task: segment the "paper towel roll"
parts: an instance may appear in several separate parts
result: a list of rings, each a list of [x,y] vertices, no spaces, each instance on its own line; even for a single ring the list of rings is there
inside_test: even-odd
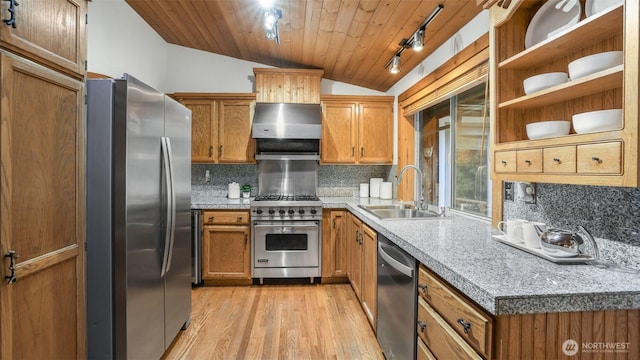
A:
[[[383,179],[381,178],[370,178],[370,190],[369,188],[370,193],[370,197],[374,198],[378,198],[380,194],[380,185],[383,181]]]
[[[367,183],[361,183],[360,186],[359,196],[362,198],[367,198],[369,195],[369,184]]]
[[[392,199],[393,194],[392,189],[392,182],[382,182],[380,186],[380,199]]]

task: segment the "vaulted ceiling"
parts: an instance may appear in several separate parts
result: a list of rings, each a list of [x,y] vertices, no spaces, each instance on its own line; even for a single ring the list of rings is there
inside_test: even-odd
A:
[[[324,70],[324,78],[382,91],[386,91],[408,72],[421,62],[482,10],[482,0],[302,0],[275,0],[275,7],[282,10],[282,18],[279,22],[280,45],[265,38],[263,12],[258,0],[125,0],[167,43],[174,44],[240,59],[283,68],[315,68]],[[398,50],[403,39],[409,39],[440,3],[443,9],[427,27],[425,34],[425,47],[419,53],[408,49],[401,54],[401,73],[392,74],[384,67]]]

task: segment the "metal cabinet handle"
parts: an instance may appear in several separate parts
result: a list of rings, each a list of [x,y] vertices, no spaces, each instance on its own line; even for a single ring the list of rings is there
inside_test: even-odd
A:
[[[469,330],[470,330],[471,324],[470,322],[466,322],[461,318],[456,321],[463,326],[464,333],[467,334],[468,334]]]
[[[219,145],[219,156],[222,156],[223,150],[223,145]]]
[[[210,222],[213,222],[214,220],[214,216],[212,216],[208,218],[209,223]]]
[[[427,325],[426,323],[421,321],[422,320],[418,320],[417,323],[418,327],[420,328],[420,332],[424,333]]]
[[[19,257],[14,250],[10,250],[8,253],[4,254],[4,258],[10,257],[10,266],[9,264],[10,275],[5,275],[5,279],[7,280],[7,284],[11,284],[17,281],[17,279],[15,275],[15,259]]]
[[[364,155],[364,147],[361,147],[360,152],[360,157],[363,157]]]
[[[354,157],[355,155],[355,147],[352,147],[351,152],[351,156]]]
[[[505,167],[507,165],[507,161],[503,160],[501,162]]]
[[[419,282],[418,287],[422,292],[426,294],[427,290],[427,284],[424,284],[420,283]]]
[[[16,1],[17,0],[4,0],[2,1],[7,1],[9,2],[9,6],[8,11],[10,14],[10,18],[8,19],[3,19],[6,25],[13,26],[11,27],[16,28],[16,24],[15,7],[19,5]]]
[[[530,165],[533,163],[529,160],[525,160],[523,161],[529,165]]]
[[[213,157],[213,148],[212,144],[209,148],[209,156],[210,158]]]
[[[595,161],[600,164],[603,162],[599,157],[595,157],[595,156],[591,158],[594,162]]]
[[[561,160],[558,158],[553,158],[553,161],[559,164],[561,163]]]

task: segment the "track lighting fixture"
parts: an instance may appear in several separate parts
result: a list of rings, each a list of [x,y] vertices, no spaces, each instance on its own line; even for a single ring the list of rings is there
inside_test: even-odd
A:
[[[278,45],[280,44],[278,25],[278,20],[282,19],[282,11],[274,7],[265,8],[264,13],[265,37],[269,40],[275,40]]]
[[[403,51],[408,48],[411,48],[415,51],[420,51],[423,47],[426,27],[439,13],[444,8],[444,4],[439,4],[424,22],[420,26],[409,39],[403,39],[400,43],[400,48],[389,61],[385,64],[385,68],[389,70],[393,74],[399,73],[400,61],[400,57]]]

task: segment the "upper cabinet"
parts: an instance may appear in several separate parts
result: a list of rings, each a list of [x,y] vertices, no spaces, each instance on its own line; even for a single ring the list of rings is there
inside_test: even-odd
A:
[[[323,73],[323,70],[313,69],[290,69],[268,68],[254,68],[254,72],[256,79],[256,98],[257,102],[277,103],[297,103],[320,104],[320,84]]]
[[[494,124],[491,128],[493,142],[492,163],[494,180],[503,180],[638,187],[638,61],[640,12],[638,2],[629,0],[594,14],[584,15],[588,1],[581,0],[580,22],[550,34],[539,43],[525,45],[525,34],[535,15],[543,6],[548,9],[552,4],[541,1],[522,0],[511,2],[507,9],[494,5],[491,10],[491,111]],[[560,120],[571,121],[574,114],[610,109],[623,109],[623,125],[610,130],[578,134],[572,125],[568,135],[531,140],[527,136],[526,125],[534,122]],[[582,77],[525,95],[523,85],[525,79],[538,74],[553,72],[568,72],[568,64],[581,57],[609,51],[622,51],[624,64],[610,67]],[[597,116],[596,122],[603,120]]]
[[[0,43],[1,47],[28,59],[44,65],[55,70],[78,79],[84,79],[86,55],[86,23],[87,5],[86,1],[59,0],[23,0],[16,1],[12,13],[9,8],[12,2],[4,1],[2,7],[5,23],[0,26]],[[58,26],[62,31],[51,31]]]
[[[394,98],[390,96],[358,96],[322,95],[323,125],[320,154],[322,163],[327,164],[391,164],[393,156],[393,106]]]
[[[204,93],[178,93],[171,95],[192,111],[192,163],[255,163],[255,141],[251,137],[251,125],[255,103],[255,94],[226,94]]]

